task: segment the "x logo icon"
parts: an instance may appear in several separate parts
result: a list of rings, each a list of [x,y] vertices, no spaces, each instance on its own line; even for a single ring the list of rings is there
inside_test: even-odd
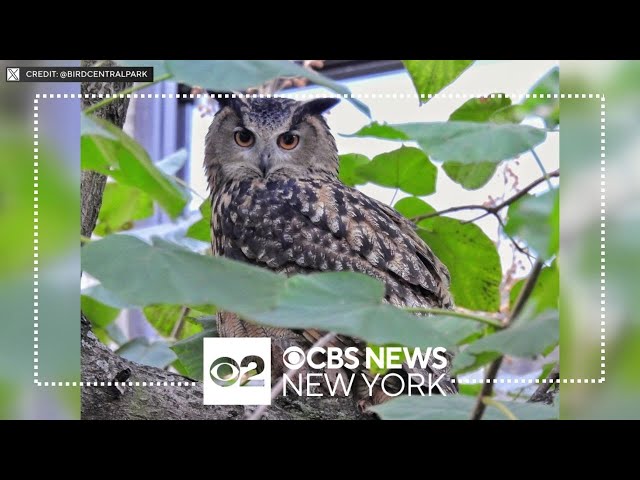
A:
[[[6,76],[6,80],[9,81],[20,81],[20,69],[15,67],[7,67]]]

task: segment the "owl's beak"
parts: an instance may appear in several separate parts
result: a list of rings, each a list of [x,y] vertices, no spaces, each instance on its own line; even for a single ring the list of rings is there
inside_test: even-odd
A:
[[[264,151],[260,154],[259,161],[259,168],[263,175],[263,177],[266,177],[268,173],[272,166],[271,155],[270,151]]]

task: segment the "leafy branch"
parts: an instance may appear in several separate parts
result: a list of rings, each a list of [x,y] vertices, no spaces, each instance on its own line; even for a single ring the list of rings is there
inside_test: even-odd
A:
[[[487,406],[486,399],[491,397],[494,383],[503,360],[505,356],[501,355],[492,362],[488,368],[485,376],[483,385],[470,418],[473,420],[480,420]],[[527,280],[522,289],[520,294],[504,327],[508,329],[522,312],[534,289],[544,265],[542,261],[538,259],[534,265],[532,270]]]
[[[463,223],[470,223],[481,219],[488,215],[493,215],[501,221],[498,214],[502,209],[512,204],[527,194],[533,189],[542,183],[547,181],[551,178],[559,177],[559,170],[555,170],[547,175],[537,179],[515,194],[511,197],[495,206],[477,205],[465,205],[452,207],[439,211],[413,217],[409,219],[415,223],[430,218],[444,215],[449,213],[466,210],[483,210],[486,212],[478,217]]]

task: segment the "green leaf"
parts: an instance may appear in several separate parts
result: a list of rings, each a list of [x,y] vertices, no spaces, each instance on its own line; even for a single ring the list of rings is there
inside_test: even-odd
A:
[[[112,140],[118,140],[118,137],[114,135],[107,130],[97,121],[97,117],[86,115],[81,115],[81,135],[86,136],[100,136]]]
[[[215,304],[225,309],[228,305],[242,304],[243,311],[255,311],[274,305],[277,294],[284,285],[286,278],[269,271],[219,257],[211,257],[198,254],[157,238],[153,239],[152,246],[130,235],[112,235],[85,245],[81,251],[83,269],[99,280],[106,289],[114,293],[118,298],[138,306],[158,304],[176,304],[180,305]],[[222,298],[223,304],[213,300]]]
[[[344,137],[371,137],[392,140],[410,140],[408,136],[402,132],[392,127],[385,123],[380,125],[377,121],[363,127],[353,134],[343,134]]]
[[[92,125],[81,132],[81,158],[82,168],[96,171],[112,177],[120,183],[139,188],[155,200],[173,217],[179,215],[185,206],[188,199],[186,195],[175,183],[154,165],[146,152],[140,145],[114,125],[96,117],[91,117],[91,123],[83,122],[83,126]],[[95,124],[105,131],[101,134],[96,133]],[[112,136],[118,139],[114,140],[106,136]]]
[[[504,97],[504,94],[498,93],[492,98],[491,96],[470,99],[461,106],[450,115],[449,120],[454,121],[485,122],[489,121],[492,114],[498,110],[511,105],[511,99]]]
[[[534,314],[538,314],[548,309],[558,309],[559,293],[559,272],[555,260],[550,267],[543,268],[527,303],[535,303]],[[510,292],[510,305],[512,310],[526,280],[523,279],[514,284]]]
[[[532,357],[544,352],[546,348],[557,343],[559,338],[559,324],[557,311],[547,311],[535,318],[527,321],[518,321],[508,328],[483,338],[470,345],[466,351],[471,354],[477,354],[485,352],[494,352],[519,357]]]
[[[371,410],[377,413],[384,420],[465,420],[469,419],[476,403],[476,398],[464,395],[446,396],[439,395],[427,396],[407,396],[403,395],[385,403],[372,407]],[[501,401],[518,419],[527,420],[558,419],[559,415],[558,406],[550,406],[532,403],[509,401]],[[494,406],[488,405],[482,418],[488,420],[506,420],[507,416]]]
[[[194,379],[203,381],[203,339],[217,336],[216,330],[204,330],[194,335],[179,341],[175,343],[170,347],[177,356],[181,366],[187,376]]]
[[[193,321],[202,326],[203,330],[208,330],[217,331],[217,316],[213,315],[206,316],[198,317],[193,318]]]
[[[509,123],[516,124],[522,122],[527,116],[530,112],[529,108],[528,108],[522,104],[515,104],[503,108],[496,111],[490,116],[490,121],[496,123]]]
[[[463,318],[445,315],[434,315],[429,317],[431,323],[441,334],[447,338],[447,343],[442,345],[450,350],[464,342],[468,337],[481,331],[484,327],[481,323],[471,320]]]
[[[423,104],[429,100],[428,95],[437,93],[452,82],[471,66],[474,60],[404,60],[403,62],[411,78],[417,93],[421,95],[424,94],[426,98],[420,100]]]
[[[478,226],[472,223],[463,223],[458,220],[446,217],[434,217],[419,222],[418,234],[426,242],[436,255],[447,267],[451,276],[451,291],[456,305],[472,310],[492,312],[498,311],[500,303],[500,293],[499,288],[502,277],[500,259],[495,245]]]
[[[448,161],[443,164],[443,169],[452,180],[469,190],[474,190],[482,187],[491,179],[494,174],[499,163],[490,161],[467,164],[457,161]],[[504,94],[492,94],[499,96],[492,98],[490,96],[481,98],[475,98],[468,101],[451,114],[449,121],[485,122],[489,121],[493,113],[510,105],[512,100],[501,95]]]
[[[423,215],[434,213],[436,211],[431,205],[416,197],[407,197],[395,202],[394,209],[400,213],[406,218],[411,219]]]
[[[167,175],[174,175],[183,167],[186,162],[188,158],[188,153],[186,149],[182,148],[164,158],[155,164],[157,168]]]
[[[547,94],[559,94],[560,86],[560,76],[558,67],[554,67],[534,85],[530,92],[532,94],[538,94],[537,98],[531,97],[525,100],[523,105],[532,112],[542,117],[547,128],[552,129],[556,127],[560,123],[559,112],[559,98],[546,98]],[[543,94],[545,98],[540,98]]]
[[[159,334],[165,337],[170,336],[176,323],[180,318],[183,308],[181,305],[154,305],[143,308],[143,313],[146,318]]]
[[[557,253],[559,244],[559,198],[557,188],[538,195],[526,195],[509,206],[508,213],[508,219],[505,225],[505,233],[523,240],[543,258],[548,258]]]
[[[557,362],[552,362],[544,364],[542,371],[538,378],[540,380],[545,379],[550,375],[551,371],[555,366]]]
[[[498,162],[515,157],[541,143],[546,137],[546,133],[542,130],[526,125],[520,125],[466,122],[432,122],[430,123],[412,123],[391,125],[395,129],[400,130],[419,143],[420,147],[432,158],[444,162],[456,162],[468,164],[482,162]]]
[[[531,114],[540,116],[544,121],[546,128],[551,129],[555,128],[560,123],[559,112],[559,99],[553,96],[559,94],[559,71],[558,67],[554,67],[533,86],[529,91],[530,97],[526,99],[523,103],[505,107],[495,112],[491,117],[491,121],[503,123],[504,122],[518,123]],[[547,94],[551,94],[553,98],[547,98]]]
[[[101,282],[104,287],[125,301],[141,306],[163,303],[174,304],[215,304],[218,308],[236,313],[248,320],[284,328],[318,328],[360,338],[376,344],[395,343],[410,346],[445,346],[453,343],[446,332],[442,332],[432,318],[413,315],[383,303],[384,286],[373,278],[353,272],[336,272],[294,276],[289,278],[263,269],[220,257],[203,256],[156,238],[152,246],[130,235],[110,235],[103,239],[89,243],[82,248],[82,268]]]
[[[478,370],[481,366],[488,364],[499,356],[499,353],[493,352],[485,352],[475,355],[468,352],[468,348],[458,353],[454,358],[452,364],[452,372],[457,375]]]
[[[152,342],[148,339],[143,337],[138,337],[122,345],[115,353],[126,359],[134,362],[159,368],[164,368],[171,364],[177,358],[175,354],[164,341],[158,341]]]
[[[148,321],[156,330],[161,336],[170,337],[183,313],[183,305],[178,305],[163,304],[161,305],[152,305],[143,308],[143,313]],[[185,331],[193,331],[192,334],[202,330],[201,326],[193,318],[194,315],[201,315],[203,310],[215,311],[215,307],[203,305],[202,306],[188,307],[189,309],[185,316],[185,323],[183,324],[182,331],[180,338],[185,338],[191,335],[185,335]],[[194,328],[189,327],[190,323]]]
[[[349,94],[350,90],[344,86],[320,74],[296,64],[288,60],[167,60],[162,62],[156,61],[144,61],[120,60],[119,64],[137,66],[154,66],[154,76],[160,76],[159,72],[172,74],[172,81],[193,86],[199,86],[210,90],[228,92],[245,90],[250,87],[257,87],[273,79],[281,77],[301,77],[306,78],[317,85],[326,87],[340,94]],[[348,100],[369,117],[371,115],[368,107],[358,100],[351,98]]]
[[[445,162],[442,166],[446,174],[455,182],[459,184],[468,190],[475,190],[484,186],[493,176],[499,163],[491,162],[481,162],[470,164],[466,164],[459,162]]]
[[[356,174],[362,178],[379,185],[394,188],[398,188],[408,193],[416,195],[427,195],[434,192],[437,174],[437,168],[430,162],[428,157],[419,149],[412,147],[400,147],[400,149],[378,155],[369,162],[356,168]]]
[[[482,384],[459,384],[458,387],[460,395],[464,395],[477,397],[480,393],[482,389]]]
[[[409,346],[449,346],[453,343],[444,333],[438,330],[430,317],[421,317],[409,314],[382,302],[384,288],[381,283],[370,277],[350,272],[332,272],[326,273],[294,276],[288,279],[275,308],[255,315],[255,320],[261,323],[288,328],[319,328],[361,338],[376,344],[398,343]]]
[[[119,345],[122,345],[128,341],[128,338],[122,329],[118,326],[116,322],[112,322],[104,329],[112,341]]]
[[[201,215],[201,219],[190,226],[186,233],[187,237],[196,239],[211,244],[211,229],[210,225],[211,217],[211,202],[209,199],[205,199],[199,208]]]
[[[534,86],[530,91],[530,93],[539,95],[542,94],[546,95],[549,94],[559,94],[560,84],[560,78],[559,67],[555,66],[546,73]],[[548,99],[530,98],[524,103],[540,104],[539,100],[546,100]]]
[[[81,291],[81,294],[85,296],[90,297],[99,302],[118,309],[129,308],[136,306],[137,305],[125,301],[115,295],[114,293],[107,290],[101,285],[94,285],[94,286],[86,288]]]
[[[106,305],[86,295],[81,295],[81,310],[94,326],[105,328],[117,317],[120,312],[120,309]]]
[[[352,153],[339,156],[339,178],[341,182],[348,186],[353,187],[357,185],[366,183],[368,181],[357,173],[357,168],[370,162],[369,158],[364,155]]]
[[[111,182],[106,185],[96,227],[94,233],[100,236],[104,236],[118,231],[132,229],[134,221],[147,218],[153,214],[153,202],[152,198],[140,189],[123,184]]]

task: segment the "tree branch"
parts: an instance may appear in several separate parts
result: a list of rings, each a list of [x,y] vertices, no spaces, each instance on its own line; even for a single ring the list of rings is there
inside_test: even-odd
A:
[[[89,170],[82,170],[81,175],[81,235],[90,238],[97,222],[107,178],[105,175]],[[100,103],[97,98],[99,94],[111,94],[120,93],[133,84],[129,82],[81,82],[82,106],[84,111],[92,109],[92,105]],[[122,128],[125,121],[129,102],[128,98],[117,99],[95,110],[96,115]],[[91,60],[81,60],[81,66],[93,66],[96,62]],[[113,66],[116,62],[108,61],[103,61],[102,66]],[[85,98],[85,94],[97,94],[95,98]]]
[[[403,307],[402,310],[412,313],[424,313],[436,315],[443,315],[456,317],[478,322],[493,326],[499,329],[504,328],[504,324],[500,320],[489,317],[464,312],[457,310],[452,310],[422,307]]]
[[[553,403],[554,391],[549,392],[550,387],[555,384],[557,386],[556,380],[558,380],[559,376],[559,364],[556,364],[547,377],[545,382],[541,383],[528,401],[532,403],[538,402],[542,402],[549,405]]]
[[[502,363],[504,357],[502,354],[491,363],[485,375],[483,385],[471,415],[471,420],[480,420],[486,408],[485,399],[491,397],[495,380]],[[539,258],[535,263],[530,274],[521,291],[514,307],[503,328],[508,328],[521,313],[535,286],[543,267],[543,263]]]
[[[165,420],[242,419],[249,409],[243,406],[213,406],[203,405],[202,383],[198,382],[193,386],[193,379],[152,367],[137,364],[120,357],[99,341],[91,331],[89,322],[82,316],[82,382],[105,382],[105,386],[85,386],[82,390],[82,405],[81,415],[82,419],[121,420],[146,419]],[[318,420],[337,419],[371,419],[359,411],[351,397],[287,397],[279,397],[263,413],[263,419],[293,420],[314,419]],[[135,382],[153,382],[155,386],[135,386]],[[125,382],[117,387],[107,386],[107,382]],[[180,381],[183,386],[177,386]]]
[[[555,170],[547,175],[537,179],[515,194],[511,197],[497,205],[491,207],[483,205],[467,205],[452,207],[440,211],[413,217],[410,220],[416,223],[422,220],[458,211],[467,210],[484,210],[485,213],[475,219],[467,221],[466,223],[474,222],[487,215],[492,214],[497,216],[498,212],[505,207],[510,205],[524,196],[537,186],[551,178],[559,177],[559,170]]]

